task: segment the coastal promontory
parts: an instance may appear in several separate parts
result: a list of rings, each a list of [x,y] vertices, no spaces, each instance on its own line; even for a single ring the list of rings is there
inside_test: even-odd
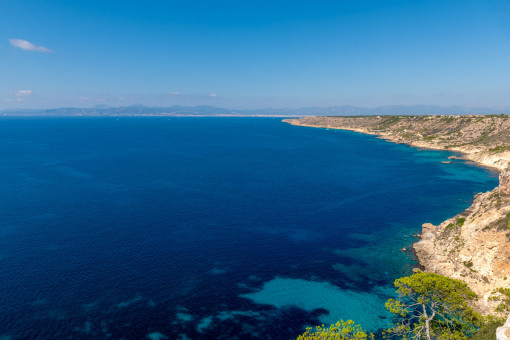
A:
[[[438,225],[427,223],[423,225],[419,241],[413,246],[421,266],[427,271],[462,280],[466,282],[477,294],[479,298],[475,307],[484,314],[498,313],[498,307],[505,298],[504,289],[510,287],[510,117],[506,115],[465,115],[461,116],[368,116],[346,117],[307,117],[299,119],[288,119],[283,121],[293,125],[348,130],[375,135],[392,142],[408,144],[415,147],[454,151],[460,154],[451,158],[462,158],[493,169],[499,172],[499,186],[489,192],[476,194],[470,207]]]

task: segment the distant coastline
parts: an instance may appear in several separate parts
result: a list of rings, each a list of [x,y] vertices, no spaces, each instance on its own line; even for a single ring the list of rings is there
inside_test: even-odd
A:
[[[394,115],[405,114],[422,115],[435,114],[439,115],[478,114],[491,114],[510,113],[510,107],[480,107],[454,106],[446,107],[430,105],[399,105],[381,106],[372,108],[344,105],[340,106],[287,108],[289,107],[275,108],[241,109],[233,108],[225,108],[207,105],[189,106],[180,105],[164,106],[147,106],[140,104],[125,106],[111,106],[101,105],[90,107],[64,107],[41,109],[11,108],[0,110],[0,116],[128,116],[229,116],[294,117],[317,116],[350,116],[373,115]]]
[[[493,169],[499,172],[500,184],[490,192],[477,194],[471,206],[465,211],[436,226],[425,222],[419,240],[413,247],[420,264],[427,271],[464,280],[480,296],[476,306],[479,311],[485,314],[493,313],[497,303],[491,300],[496,289],[510,286],[510,197],[510,117],[503,115],[479,116],[380,116],[358,117],[308,117],[300,119],[287,119],[282,121],[292,125],[309,127],[348,130],[360,133],[375,135],[390,142],[407,144],[414,147],[458,152],[462,154],[462,158]]]
[[[63,117],[61,118],[70,117],[111,117],[115,118],[124,117],[221,117],[226,118],[224,117],[240,118],[244,117],[275,118],[299,118],[304,117],[303,115],[281,114],[282,115],[274,114],[266,114],[268,115],[260,114],[179,114],[173,113],[151,114],[78,114],[68,115],[46,114],[7,114],[3,113],[5,114],[0,114],[0,117],[31,117],[35,118],[40,117]]]

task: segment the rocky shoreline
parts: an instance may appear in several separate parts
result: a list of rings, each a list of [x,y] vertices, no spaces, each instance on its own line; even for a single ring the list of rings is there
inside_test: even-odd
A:
[[[408,144],[415,147],[460,152],[463,158],[493,169],[499,172],[499,186],[489,192],[476,194],[472,205],[465,211],[435,226],[429,223],[423,225],[420,239],[413,247],[421,266],[427,271],[463,280],[476,292],[479,298],[474,307],[483,314],[494,314],[499,303],[497,289],[510,287],[510,117],[503,115],[499,116],[379,116],[357,117],[307,117],[299,119],[287,119],[282,121],[293,125],[348,130],[377,136],[391,142]]]

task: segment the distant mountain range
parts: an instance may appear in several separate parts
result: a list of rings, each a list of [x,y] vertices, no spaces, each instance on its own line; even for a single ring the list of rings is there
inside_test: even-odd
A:
[[[247,109],[241,110],[220,108],[212,106],[186,106],[152,107],[141,105],[133,105],[121,107],[97,106],[89,108],[77,108],[73,107],[49,109],[9,109],[0,111],[0,115],[47,116],[231,116],[300,116],[365,115],[444,115],[471,114],[493,114],[510,113],[510,107],[500,108],[469,107],[459,106],[444,107],[438,106],[418,105],[408,106],[400,105],[369,108],[350,106],[320,107],[305,107],[296,109],[286,108]]]

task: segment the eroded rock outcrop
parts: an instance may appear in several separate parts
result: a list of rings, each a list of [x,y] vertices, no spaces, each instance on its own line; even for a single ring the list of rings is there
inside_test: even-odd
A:
[[[502,171],[499,176],[499,189],[501,193],[505,194],[510,195],[510,171],[509,169],[505,169],[507,170]]]
[[[510,340],[510,314],[505,324],[497,329],[496,336],[497,340]]]

